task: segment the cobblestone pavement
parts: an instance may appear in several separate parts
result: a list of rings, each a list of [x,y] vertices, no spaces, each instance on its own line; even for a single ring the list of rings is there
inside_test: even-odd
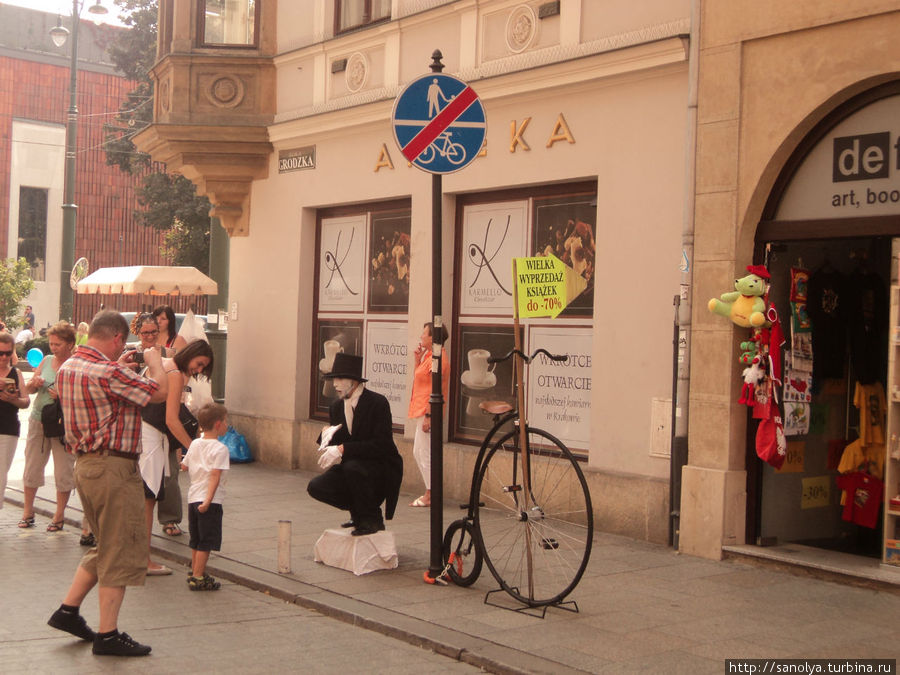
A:
[[[313,561],[313,544],[323,531],[343,521],[346,515],[307,497],[306,486],[313,474],[253,464],[231,466],[224,507],[223,550],[210,558],[211,573],[230,582],[218,593],[190,593],[184,588],[183,567],[173,576],[150,578],[143,589],[129,590],[123,610],[121,627],[155,649],[146,665],[128,665],[156,673],[199,668],[198,645],[232,672],[261,672],[277,666],[316,671],[364,669],[381,672],[442,672],[470,664],[492,672],[553,673],[598,672],[721,673],[728,658],[896,658],[900,650],[900,586],[859,587],[734,560],[711,561],[680,554],[661,545],[596,533],[590,565],[571,597],[578,603],[578,614],[551,608],[544,619],[484,604],[485,593],[497,587],[486,568],[472,588],[423,584],[429,558],[429,510],[405,506],[414,495],[402,495],[395,519],[387,524],[397,541],[399,568],[360,576]],[[44,622],[63,597],[80,554],[75,530],[81,516],[77,495],[72,494],[65,532],[50,536],[44,531],[53,507],[52,461],[47,468],[47,484],[38,491],[37,527],[24,533],[14,526],[21,514],[22,442],[9,475],[5,507],[0,513],[0,569],[5,580],[0,628],[0,662],[8,672],[58,670],[42,658],[73,658],[74,669],[97,670],[98,663],[83,646],[49,632]],[[183,565],[190,559],[186,536],[166,537],[155,525],[152,543],[155,558]],[[278,574],[278,522],[291,521],[290,573]],[[359,645],[369,639],[389,661],[361,660]],[[455,505],[447,504],[444,513],[444,525],[459,516]],[[96,598],[90,595],[84,612],[95,622]],[[423,646],[445,656],[435,656],[409,645]]]
[[[145,587],[128,588],[120,617],[120,628],[154,649],[148,658],[93,657],[90,645],[51,628],[45,623],[64,595],[82,552],[74,527],[51,535],[40,529],[18,530],[19,510],[8,503],[0,513],[0,575],[4,580],[0,624],[0,660],[6,673],[95,673],[100,672],[179,673],[203,672],[232,673],[312,672],[321,673],[454,673],[479,672],[475,667],[294,604],[228,581],[219,592],[209,593],[190,592],[186,585],[186,568],[178,565],[172,576],[148,578]],[[96,627],[98,613],[96,591],[92,591],[82,608],[89,625]]]

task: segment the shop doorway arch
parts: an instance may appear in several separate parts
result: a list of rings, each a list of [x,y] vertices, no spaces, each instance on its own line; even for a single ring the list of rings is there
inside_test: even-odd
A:
[[[785,162],[767,198],[755,235],[754,263],[767,263],[773,276],[773,292],[791,350],[791,280],[797,268],[812,273],[832,268],[838,275],[869,274],[874,286],[890,284],[891,238],[900,234],[900,79],[874,85],[834,107],[807,134]],[[878,527],[867,537],[844,525],[834,479],[846,445],[858,432],[860,411],[852,406],[856,385],[865,380],[886,384],[887,321],[879,338],[881,360],[870,374],[846,344],[841,378],[834,363],[826,365],[817,359],[810,380],[816,398],[806,404],[807,431],[788,438],[795,476],[777,473],[758,459],[755,452],[756,423],[751,419],[747,426],[747,543],[754,544],[797,542],[865,555],[881,554],[883,534]],[[858,299],[856,287],[843,286],[845,306]],[[888,310],[886,291],[878,307],[883,319]],[[837,348],[820,338],[820,353]],[[794,412],[793,405],[785,404],[785,419]]]

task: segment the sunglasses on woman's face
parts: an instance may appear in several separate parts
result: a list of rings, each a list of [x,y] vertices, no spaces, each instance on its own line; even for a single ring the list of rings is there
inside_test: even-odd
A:
[[[11,357],[12,353],[13,353],[11,349],[10,351],[0,351],[0,356],[2,356]]]

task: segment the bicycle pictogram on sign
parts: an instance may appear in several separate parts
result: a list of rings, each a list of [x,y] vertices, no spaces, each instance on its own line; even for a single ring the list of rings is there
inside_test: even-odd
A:
[[[419,78],[408,85],[397,98],[392,116],[392,122],[396,141],[406,159],[424,171],[431,173],[451,173],[467,166],[480,151],[486,134],[486,121],[484,109],[476,93],[463,81],[448,75],[433,73]]]

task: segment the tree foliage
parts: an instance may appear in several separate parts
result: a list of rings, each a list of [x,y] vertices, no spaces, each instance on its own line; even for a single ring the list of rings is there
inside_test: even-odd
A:
[[[138,152],[131,139],[137,133],[152,122],[152,84],[148,74],[155,61],[157,37],[157,0],[115,0],[115,4],[123,10],[122,21],[131,30],[115,32],[106,44],[107,52],[119,71],[137,84],[122,103],[115,124],[106,125],[106,146],[107,164],[118,166],[125,173],[142,175],[141,186],[137,189],[138,202],[142,208],[134,213],[137,223],[166,232],[162,253],[175,264],[194,266],[207,273],[209,264],[210,203],[205,196],[198,196],[194,185],[182,176],[162,172],[160,165],[152,163],[148,154]]]
[[[8,328],[16,327],[22,324],[22,316],[20,306],[23,299],[30,294],[34,287],[30,272],[31,268],[30,264],[25,258],[11,259],[0,260],[0,318]]]
[[[137,192],[138,202],[145,210],[135,212],[136,221],[143,225],[165,231],[165,244],[161,252],[176,265],[192,265],[207,274],[209,261],[210,205],[207,199],[196,198],[194,185],[182,176],[163,173],[152,173],[147,175]]]

